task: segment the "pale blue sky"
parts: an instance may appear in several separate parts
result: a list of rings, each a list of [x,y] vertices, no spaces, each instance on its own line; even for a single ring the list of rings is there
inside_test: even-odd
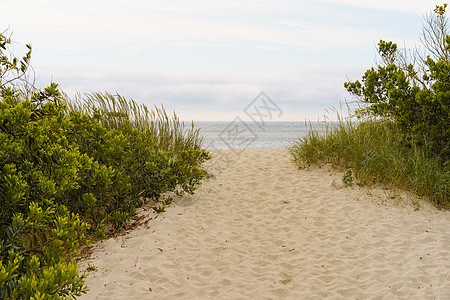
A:
[[[339,102],[349,98],[343,87],[344,81],[359,79],[365,70],[374,64],[376,53],[375,45],[381,39],[394,41],[401,45],[414,46],[420,35],[423,17],[441,2],[425,0],[393,0],[363,1],[359,0],[288,1],[245,1],[196,1],[80,0],[16,0],[1,4],[0,32],[9,27],[13,34],[16,51],[20,53],[26,43],[33,44],[32,64],[39,78],[38,84],[42,86],[53,80],[67,93],[102,91],[116,92],[150,106],[163,104],[169,110],[175,110],[184,120],[230,120],[242,115],[242,110],[263,90],[284,112],[277,120],[316,120],[326,113],[325,109],[338,106]]]

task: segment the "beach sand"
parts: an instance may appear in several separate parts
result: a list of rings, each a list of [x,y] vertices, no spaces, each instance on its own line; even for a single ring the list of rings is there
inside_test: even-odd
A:
[[[100,242],[95,245],[91,259],[80,264],[80,270],[94,264],[97,270],[89,273],[86,282],[90,292],[79,299],[450,299],[450,212],[439,210],[424,202],[419,209],[403,196],[403,201],[396,193],[378,188],[342,187],[343,172],[334,171],[326,166],[309,170],[299,169],[291,162],[286,148],[266,150],[226,150],[214,151],[215,157],[207,166],[216,176],[205,181],[196,195],[176,199],[166,212],[158,214],[148,207],[139,211],[149,222],[122,236]]]

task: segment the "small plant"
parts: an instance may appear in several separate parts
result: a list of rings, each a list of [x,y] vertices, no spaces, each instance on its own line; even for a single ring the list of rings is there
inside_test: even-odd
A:
[[[346,186],[351,186],[353,182],[353,176],[352,171],[349,167],[344,175],[342,179],[342,181],[345,185]]]
[[[91,272],[96,271],[99,269],[94,265],[89,263],[87,268],[86,269],[87,272]]]
[[[164,203],[170,205],[173,201],[173,199],[170,195],[164,202]]]
[[[166,212],[165,211],[165,206],[164,204],[157,207],[155,206],[151,207],[158,213]]]

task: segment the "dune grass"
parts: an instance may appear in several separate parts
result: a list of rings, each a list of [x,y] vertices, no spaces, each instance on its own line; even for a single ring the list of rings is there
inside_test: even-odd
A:
[[[450,180],[450,173],[448,169],[448,163],[437,157],[429,155],[422,149],[416,146],[409,146],[402,142],[402,134],[395,124],[385,120],[369,119],[354,121],[347,119],[339,118],[337,122],[324,122],[321,129],[309,127],[308,134],[289,149],[294,161],[301,167],[311,164],[326,163],[331,163],[333,167],[345,170],[351,167],[353,174],[361,185],[381,184],[388,187],[409,190],[429,200],[439,207],[450,208],[449,188]]]
[[[103,126],[109,129],[121,129],[125,124],[129,124],[143,133],[150,135],[161,150],[168,151],[172,151],[176,153],[190,148],[197,149],[201,149],[203,139],[199,134],[199,129],[195,129],[193,122],[188,126],[181,122],[175,113],[171,116],[168,115],[163,106],[159,108],[155,106],[153,111],[149,109],[143,104],[139,104],[131,99],[126,99],[118,94],[112,94],[105,92],[95,92],[82,96],[78,94],[73,100],[65,96],[66,104],[70,110],[80,112],[84,114],[93,115],[95,108],[104,112],[104,117],[101,121]]]

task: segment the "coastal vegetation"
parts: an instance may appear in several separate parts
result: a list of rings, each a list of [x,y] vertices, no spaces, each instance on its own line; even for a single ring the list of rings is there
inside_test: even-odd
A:
[[[382,184],[388,187],[410,190],[424,197],[440,207],[450,207],[449,185],[450,181],[449,163],[450,151],[449,145],[450,129],[449,107],[450,103],[450,40],[446,10],[447,4],[436,7],[433,13],[426,16],[421,39],[422,47],[413,50],[399,49],[394,42],[379,41],[378,45],[379,63],[365,72],[360,81],[346,82],[344,86],[350,94],[354,95],[359,105],[357,109],[350,109],[350,118],[343,118],[338,115],[338,122],[331,122],[324,124],[320,132],[311,128],[307,136],[296,143],[290,150],[295,161],[301,166],[315,163],[328,162],[344,170],[351,168],[353,174],[360,184]]]
[[[0,299],[52,299],[73,298],[86,292],[83,274],[79,274],[76,261],[80,257],[82,246],[113,233],[130,223],[135,216],[136,208],[147,202],[154,203],[156,211],[163,211],[166,203],[170,202],[169,194],[193,194],[203,178],[207,175],[200,164],[210,158],[209,153],[201,148],[202,140],[193,126],[186,128],[176,115],[169,117],[163,107],[151,110],[121,96],[107,93],[93,93],[70,99],[53,83],[43,90],[36,89],[28,78],[32,47],[28,45],[25,55],[19,58],[15,57],[9,47],[12,42],[6,31],[0,34]]]

